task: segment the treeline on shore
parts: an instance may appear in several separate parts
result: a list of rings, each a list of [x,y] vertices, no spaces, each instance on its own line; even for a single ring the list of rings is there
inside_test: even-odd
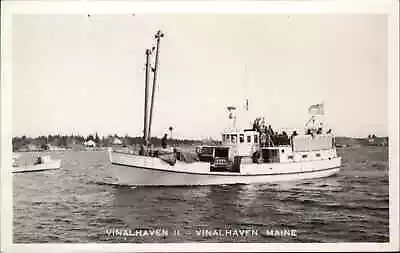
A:
[[[143,137],[119,136],[117,134],[100,137],[97,133],[86,137],[79,135],[53,135],[33,137],[21,136],[12,138],[13,151],[32,151],[41,150],[64,149],[83,149],[87,147],[95,147],[100,148],[111,147],[114,145],[120,145],[124,147],[141,144],[143,143]],[[381,146],[387,146],[388,142],[388,137],[375,137],[372,144],[370,138],[336,137],[336,143],[345,146],[349,146],[362,145],[360,146],[375,144]],[[211,139],[205,140],[175,139],[168,139],[168,145],[186,145],[215,144],[220,142]],[[151,143],[156,146],[161,146],[161,138],[153,137],[151,139]]]
[[[347,146],[369,146],[373,145],[380,146],[388,146],[389,141],[389,137],[378,137],[374,135],[371,135],[366,138],[361,138],[343,137],[339,136],[335,138],[337,144]]]
[[[14,137],[12,139],[13,152],[20,151],[49,150],[58,148],[65,149],[82,149],[88,147],[95,147],[99,148],[106,147],[111,147],[114,145],[129,146],[143,143],[143,137],[119,136],[117,134],[100,137],[97,133],[86,137],[79,135],[53,135],[33,137],[22,136]],[[203,141],[184,139],[169,139],[167,144],[174,145],[194,145],[201,144]],[[161,138],[153,137],[151,139],[151,143],[156,146],[161,146]]]

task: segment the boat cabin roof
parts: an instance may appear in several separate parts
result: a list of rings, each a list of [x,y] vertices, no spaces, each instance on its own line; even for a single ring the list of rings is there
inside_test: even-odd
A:
[[[222,133],[222,143],[229,146],[234,145],[239,145],[258,144],[259,142],[259,134],[256,130],[250,129],[229,129],[231,130],[227,130]]]
[[[230,130],[226,130],[221,134],[223,135],[227,135],[244,134],[258,134],[258,132],[256,130],[252,129],[228,129]]]
[[[277,145],[279,146],[267,147],[260,147],[261,150],[276,150],[287,149],[291,149],[291,146],[289,145]]]

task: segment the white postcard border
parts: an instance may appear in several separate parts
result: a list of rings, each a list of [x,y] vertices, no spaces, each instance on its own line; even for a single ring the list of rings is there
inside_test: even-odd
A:
[[[194,1],[129,1],[119,2],[85,1],[54,2],[44,1],[2,1],[1,16],[1,93],[1,122],[1,151],[0,155],[1,173],[1,252],[69,252],[73,251],[88,252],[123,252],[134,251],[153,252],[174,251],[178,252],[195,251],[278,251],[348,251],[355,250],[382,251],[399,249],[398,237],[399,233],[399,142],[399,72],[399,48],[399,3],[395,0],[339,0],[335,1],[209,1],[198,2]],[[90,244],[12,244],[12,174],[5,168],[11,168],[12,118],[12,31],[12,16],[18,14],[89,14],[157,13],[380,13],[388,15],[389,49],[388,76],[389,86],[388,91],[389,135],[389,161],[390,227],[390,243],[253,243],[174,243],[140,244],[108,244],[102,243]]]

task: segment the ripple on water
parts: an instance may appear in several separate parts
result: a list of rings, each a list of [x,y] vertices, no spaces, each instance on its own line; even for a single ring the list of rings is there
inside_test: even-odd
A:
[[[63,169],[49,173],[34,173],[14,176],[14,202],[13,239],[15,243],[44,242],[73,242],[77,243],[96,242],[119,243],[117,239],[105,236],[105,229],[116,228],[122,229],[154,226],[171,229],[179,228],[183,235],[178,238],[169,237],[152,239],[138,238],[123,242],[178,242],[199,241],[210,242],[219,240],[215,238],[196,237],[193,233],[195,227],[201,225],[209,229],[224,228],[228,225],[232,228],[255,228],[262,232],[268,229],[297,229],[297,236],[293,238],[283,237],[272,237],[262,234],[246,241],[261,242],[387,242],[389,233],[389,220],[388,167],[386,149],[361,148],[340,150],[343,160],[343,167],[337,176],[321,179],[258,185],[234,185],[191,187],[136,187],[116,185],[108,170],[109,164],[106,152],[66,152],[60,155],[65,161]],[[228,238],[225,242],[233,241]]]

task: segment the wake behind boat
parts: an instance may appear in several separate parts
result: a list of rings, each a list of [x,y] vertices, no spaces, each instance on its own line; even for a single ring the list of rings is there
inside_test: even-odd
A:
[[[241,128],[236,127],[236,107],[228,106],[229,116],[232,122],[232,127],[224,130],[222,134],[222,144],[207,146],[207,154],[200,155],[200,159],[188,159],[189,155],[185,151],[177,149],[154,149],[149,144],[153,108],[159,46],[163,34],[159,30],[155,37],[157,41],[150,112],[149,119],[147,110],[150,50],[146,50],[145,106],[144,131],[144,144],[138,154],[109,150],[109,159],[112,165],[111,169],[119,184],[142,186],[179,186],[202,185],[241,184],[255,184],[326,177],[335,174],[340,170],[341,158],[337,156],[334,136],[330,130],[325,133],[322,127],[322,123],[316,124],[316,115],[323,115],[323,103],[310,106],[309,111],[314,113],[307,125],[305,133],[299,136],[295,130],[290,137],[284,132],[278,134],[265,124],[264,120],[256,119],[253,123]],[[246,101],[246,110],[248,110],[248,101]],[[311,121],[313,126],[308,126]]]
[[[26,165],[18,165],[16,161],[16,157],[13,157],[13,169],[12,173],[17,173],[36,172],[51,170],[60,169],[62,165],[62,161],[60,160],[53,160],[48,156],[39,156],[34,164]]]

